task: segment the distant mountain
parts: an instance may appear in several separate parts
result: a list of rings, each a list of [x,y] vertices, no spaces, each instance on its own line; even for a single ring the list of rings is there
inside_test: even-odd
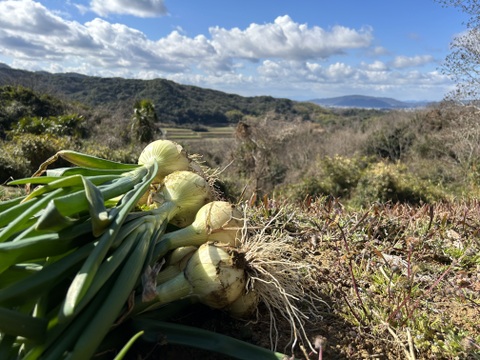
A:
[[[330,107],[355,108],[387,109],[406,109],[423,107],[429,104],[429,102],[423,101],[400,101],[392,98],[355,95],[351,95],[347,96],[335,97],[331,98],[315,99],[310,100],[310,102],[323,106]]]
[[[300,117],[307,120],[316,118],[321,114],[330,112],[309,102],[301,102],[268,96],[247,97],[199,87],[179,84],[169,80],[159,78],[150,80],[96,77],[73,73],[50,73],[43,71],[34,72],[15,69],[0,63],[0,86],[9,85],[20,85],[39,93],[44,93],[55,96],[61,99],[83,103],[92,107],[102,107],[127,116],[131,116],[134,102],[140,99],[149,99],[154,103],[156,111],[161,122],[179,124],[201,124],[205,125],[235,123],[239,115],[264,116],[270,113],[276,113],[280,118],[291,119]]]

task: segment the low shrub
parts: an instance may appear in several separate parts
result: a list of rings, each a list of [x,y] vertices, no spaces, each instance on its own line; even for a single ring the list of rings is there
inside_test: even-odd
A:
[[[351,196],[350,203],[359,206],[367,206],[375,202],[385,203],[390,202],[397,203],[395,202],[414,204],[431,203],[445,198],[444,193],[430,183],[420,179],[407,171],[406,166],[400,163],[394,164],[382,162],[378,162],[370,166],[363,174]]]
[[[22,156],[15,151],[15,147],[10,143],[4,142],[6,141],[1,141],[0,150],[0,184],[3,184],[10,180],[26,177],[30,173],[29,166],[29,162],[22,158]]]
[[[14,135],[11,140],[2,142],[0,149],[0,182],[3,183],[8,180],[31,176],[45,160],[52,156],[58,151],[64,149],[74,149],[78,146],[68,137],[57,137],[49,134],[39,135],[28,134]]]
[[[337,198],[348,199],[362,176],[363,171],[368,165],[370,160],[365,157],[358,157],[348,158],[337,155],[332,157],[328,156],[319,159],[308,175],[302,178],[300,182],[292,185],[286,185],[277,191],[278,195],[287,197],[297,201],[301,201],[308,197],[331,196]]]
[[[317,163],[314,171],[311,175],[305,176],[300,182],[281,187],[276,192],[277,196],[299,202],[303,201],[310,196],[314,198],[329,196],[340,199],[343,203],[357,207],[368,206],[376,202],[382,203],[389,202],[395,203],[422,204],[446,199],[445,193],[440,186],[436,185],[409,172],[406,166],[400,163],[394,164],[386,162],[373,162],[368,158],[362,157],[346,158],[339,156],[321,158]]]
[[[15,135],[27,133],[38,135],[47,134],[58,136],[70,136],[78,138],[83,138],[87,137],[88,133],[86,126],[84,117],[76,114],[67,115],[44,117],[22,117],[16,124],[12,126],[11,134]]]
[[[82,147],[80,151],[87,154],[101,158],[124,163],[132,164],[136,164],[138,160],[138,157],[142,149],[142,145],[132,145],[119,148],[116,148],[97,143],[97,142],[88,141],[82,143]]]
[[[374,122],[370,127],[370,133],[365,142],[363,151],[366,155],[375,156],[392,161],[398,161],[403,159],[408,153],[410,149],[415,143],[418,137],[418,126],[416,117],[406,113],[398,112],[391,112]]]

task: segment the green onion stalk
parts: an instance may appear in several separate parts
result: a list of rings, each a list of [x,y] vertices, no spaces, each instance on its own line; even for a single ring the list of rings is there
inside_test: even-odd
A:
[[[193,254],[197,250],[197,246],[182,246],[175,249],[165,257],[165,262],[162,267],[160,272],[156,276],[156,284],[160,284],[165,282],[171,279],[182,272],[185,268],[188,261]]]

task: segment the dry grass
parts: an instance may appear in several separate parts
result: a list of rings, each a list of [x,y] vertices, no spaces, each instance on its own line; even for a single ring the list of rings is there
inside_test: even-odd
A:
[[[311,283],[309,272],[302,281],[302,290],[308,297],[312,293],[324,300],[316,303],[316,311],[312,313],[311,302],[298,299],[298,294],[291,294],[291,300],[309,317],[301,319],[305,335],[313,344],[316,338],[326,339],[327,345],[322,348],[324,359],[365,359],[370,358],[393,359],[480,359],[480,216],[480,203],[476,202],[413,207],[404,205],[375,205],[363,211],[346,209],[339,202],[320,199],[297,207],[265,200],[262,205],[249,210],[249,217],[262,231],[265,249],[275,249],[275,244],[283,243],[290,248],[283,257],[300,259],[299,264],[315,266],[317,279]],[[271,320],[266,311],[256,324],[251,325],[253,342],[268,347],[269,335],[265,330]],[[287,349],[292,343],[291,335],[292,325],[287,315],[286,321],[278,321],[276,326],[279,336],[279,349]],[[317,354],[306,350],[297,344],[294,354],[299,358],[318,358]],[[299,268],[296,274],[303,274]]]
[[[4,186],[0,185],[0,201],[4,201],[18,197],[24,195],[24,190],[18,187],[14,187]]]

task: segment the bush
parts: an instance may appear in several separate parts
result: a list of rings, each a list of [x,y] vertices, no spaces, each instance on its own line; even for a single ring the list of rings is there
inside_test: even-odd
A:
[[[0,184],[3,184],[10,180],[26,177],[30,173],[30,163],[24,159],[15,151],[13,144],[2,141],[0,147]]]
[[[278,190],[276,194],[280,196],[280,197],[284,197],[295,202],[302,202],[309,197],[316,198],[320,197],[325,194],[325,190],[322,186],[318,178],[310,176],[305,178],[298,184],[288,185],[284,186]]]
[[[346,158],[337,155],[333,157],[326,157],[319,161],[318,165],[319,179],[320,184],[323,189],[323,194],[335,197],[348,197],[357,184],[362,175],[363,169],[368,165],[368,159],[364,157],[360,157]]]
[[[0,89],[0,138],[4,138],[5,132],[10,130],[12,124],[15,124],[20,118],[32,116],[43,117],[56,116],[61,114],[65,111],[66,105],[59,100],[47,95],[41,95],[36,93],[29,89],[18,86],[2,86]]]
[[[396,112],[392,112],[387,115],[379,119],[372,125],[372,129],[365,144],[364,154],[371,156],[375,156],[392,161],[402,160],[416,140],[418,136],[418,119],[410,114]]]
[[[331,196],[337,198],[349,199],[351,193],[356,187],[362,175],[363,171],[369,163],[369,159],[364,157],[358,157],[348,158],[337,155],[332,157],[328,156],[324,157],[317,161],[311,175],[305,176],[300,183],[286,186],[278,191],[279,195],[286,196],[297,201],[301,201],[308,197]]]
[[[85,138],[88,133],[83,116],[75,114],[67,115],[44,117],[25,117],[19,120],[17,124],[13,125],[10,134],[19,134],[28,133],[36,135],[48,134],[58,136],[70,136],[78,138]]]
[[[396,202],[413,204],[430,203],[444,198],[444,194],[429,183],[418,178],[407,172],[405,166],[400,164],[391,164],[380,162],[369,167],[358,182],[356,188],[352,194],[351,203],[358,206],[367,206],[375,202],[379,202],[383,203],[388,202]]]
[[[77,147],[68,137],[58,137],[48,134],[42,135],[22,134],[13,136],[11,141],[2,143],[0,150],[0,182],[3,183],[9,179],[16,179],[31,176],[43,162],[60,150],[69,148],[73,149]]]
[[[427,180],[422,179],[408,172],[406,165],[381,162],[372,163],[371,159],[362,157],[346,158],[338,156],[326,157],[317,162],[315,174],[304,177],[300,182],[277,189],[276,195],[283,198],[287,198],[300,203],[309,197],[318,198],[325,196],[340,198],[343,203],[358,207],[368,206],[376,202],[383,203],[387,202],[416,204],[429,203],[447,198],[444,192]]]
[[[132,164],[136,164],[141,151],[143,149],[143,145],[132,145],[128,147],[117,148],[113,148],[108,146],[101,145],[97,143],[93,142],[84,142],[81,149],[79,150],[83,153],[101,158],[124,163]]]

